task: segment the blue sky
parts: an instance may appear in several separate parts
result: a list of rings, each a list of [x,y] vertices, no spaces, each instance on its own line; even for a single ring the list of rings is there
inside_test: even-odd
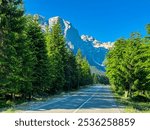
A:
[[[66,20],[70,21],[73,25],[79,32],[80,35],[85,34],[90,35],[101,41],[114,41],[121,37],[125,37],[126,38],[130,36],[130,33],[135,32],[140,32],[143,36],[146,34],[145,27],[146,24],[150,23],[150,0],[24,0],[26,13],[43,15],[44,17],[49,18],[55,16],[59,16]]]

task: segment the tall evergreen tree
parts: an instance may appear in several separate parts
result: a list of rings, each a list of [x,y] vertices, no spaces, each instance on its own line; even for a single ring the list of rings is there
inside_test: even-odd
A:
[[[92,78],[90,68],[90,66],[87,60],[85,59],[87,58],[83,58],[81,63],[81,67],[82,73],[81,72],[82,78],[82,85],[87,85],[92,83]]]
[[[23,16],[24,12],[23,7],[22,0],[2,0],[0,6],[0,37],[1,35],[0,40],[0,58],[1,56],[0,63],[0,81],[0,86],[5,94],[12,94],[14,98],[14,95],[19,92],[23,84],[23,82],[27,80],[23,73],[22,67],[26,68],[27,71],[28,66],[25,66],[23,64],[23,54],[24,56],[27,55],[22,53],[26,50],[27,52],[27,44],[25,43],[26,41],[26,36],[24,32],[25,22],[25,20]]]
[[[83,58],[82,54],[80,49],[79,49],[76,55],[77,69],[78,77],[77,75],[78,87],[81,85],[85,85],[93,83],[92,82],[92,78],[90,68],[90,66],[87,60],[85,59],[87,58]]]
[[[82,54],[80,48],[77,52],[76,56],[77,68],[77,79],[78,89],[81,84],[82,80],[82,70],[81,65],[83,56],[82,58]]]
[[[146,27],[147,33],[150,34],[150,24],[147,24]]]
[[[139,34],[135,33],[137,34],[133,34],[130,39],[126,40],[118,40],[115,44],[114,48],[110,51],[107,57],[106,68],[106,73],[110,80],[110,83],[114,86],[115,86],[116,91],[120,91],[125,92],[127,93],[124,95],[132,97],[133,93],[137,91],[140,92],[148,90],[149,82],[150,82],[149,77],[148,79],[150,73],[148,68],[150,64],[149,60],[148,46],[144,43]]]
[[[36,94],[41,94],[41,95],[45,92],[51,91],[50,90],[50,69],[48,55],[47,51],[46,46],[45,38],[40,26],[37,21],[39,20],[37,19],[39,18],[35,17],[28,16],[27,19],[28,19],[27,28],[27,35],[29,40],[30,48],[31,52],[32,50],[32,62],[34,63],[33,68],[32,82],[33,86],[33,92]]]
[[[63,89],[63,87],[65,83],[65,74],[64,70],[66,58],[67,52],[65,40],[63,36],[59,22],[58,20],[58,23],[53,25],[53,26],[50,33],[50,38],[47,38],[48,55],[50,60],[50,68],[52,85],[53,93],[55,92],[62,91]]]
[[[66,59],[65,68],[64,67],[65,71],[65,81],[66,81],[64,86],[64,90],[67,91],[68,90],[77,89],[77,83],[76,79],[77,75],[77,65],[75,57],[71,51],[69,50],[68,49],[68,54]]]

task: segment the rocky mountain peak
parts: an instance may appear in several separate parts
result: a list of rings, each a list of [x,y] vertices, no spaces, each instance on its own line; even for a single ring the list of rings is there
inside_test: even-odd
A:
[[[62,32],[66,40],[66,43],[69,49],[73,51],[74,54],[76,54],[78,50],[79,49],[80,49],[84,57],[86,57],[86,58],[91,66],[94,66],[100,70],[103,71],[105,70],[105,68],[103,64],[103,62],[105,58],[106,54],[112,46],[114,44],[110,42],[104,42],[106,43],[101,42],[95,38],[91,36],[87,35],[82,35],[80,36],[77,29],[76,30],[70,22],[63,19],[58,16],[57,16],[49,19],[47,25],[50,27],[48,28],[53,28],[51,27],[59,21],[61,26]],[[42,27],[43,29],[43,26]]]

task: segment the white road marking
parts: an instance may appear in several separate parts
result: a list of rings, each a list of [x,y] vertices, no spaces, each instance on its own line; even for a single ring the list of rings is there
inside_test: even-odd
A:
[[[44,111],[46,109],[39,109],[40,111]]]
[[[52,104],[59,102],[60,102],[69,98],[73,96],[78,96],[82,95],[81,96],[87,93],[88,93],[88,95],[91,97],[87,97],[87,100],[86,98],[84,102],[83,99],[81,103],[80,101],[80,105],[78,104],[79,106],[78,107],[76,106],[78,108],[75,108],[71,111],[74,113],[79,112],[77,111],[81,110],[81,107],[82,109],[84,105],[88,102],[95,96],[97,95],[100,90],[99,88],[100,88],[98,85],[98,89],[97,86],[94,86],[94,87],[86,89],[82,91],[75,92],[69,93],[71,94],[64,95],[63,99],[59,98],[56,99],[52,101],[50,99],[50,103],[48,100],[46,104],[42,104],[36,107],[34,107],[28,111],[25,112],[33,112],[35,110],[40,111],[42,112],[48,110],[46,109],[42,108]],[[114,104],[109,104],[113,107],[118,107],[114,109],[117,111],[115,112],[120,112],[120,109],[119,109],[117,104],[116,103]],[[97,91],[92,91],[93,93],[94,94],[90,94],[91,92],[89,94],[89,91],[94,89]],[[104,94],[99,93],[102,95]],[[115,100],[114,97],[113,99]]]
[[[81,109],[86,103],[94,97],[97,92],[94,93],[94,94],[83,103],[72,113],[75,113]]]
[[[32,111],[32,110],[37,110],[37,109],[40,109],[43,107],[53,104],[53,103],[56,103],[65,100],[65,99],[68,99],[69,97],[72,97],[73,95],[75,95],[81,92],[81,91],[77,92],[74,94],[73,95],[68,95],[68,97],[45,104],[39,106],[41,106],[36,107],[29,111]],[[90,88],[88,91],[93,89]],[[84,89],[83,90],[84,90]],[[87,90],[86,90],[87,91]]]

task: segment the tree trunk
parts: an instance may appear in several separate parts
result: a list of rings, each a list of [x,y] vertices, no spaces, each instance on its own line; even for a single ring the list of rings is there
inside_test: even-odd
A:
[[[32,97],[32,95],[33,94],[29,93],[29,101],[31,101]]]
[[[10,95],[12,96],[12,100],[15,101],[15,94],[13,93]]]
[[[129,95],[129,91],[125,91],[125,97],[126,99]]]

